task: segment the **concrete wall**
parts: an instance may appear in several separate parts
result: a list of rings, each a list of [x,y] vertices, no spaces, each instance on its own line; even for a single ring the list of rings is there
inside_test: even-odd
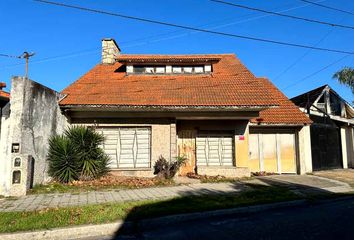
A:
[[[354,151],[353,132],[353,127],[349,126],[342,126],[340,129],[341,140],[342,152],[342,160],[343,168],[354,167]]]
[[[2,127],[0,143],[0,154],[1,158],[0,169],[0,194],[6,195],[10,194],[11,186],[11,177],[13,166],[13,160],[17,155],[27,159],[29,157],[34,161],[33,178],[33,184],[43,183],[49,180],[47,173],[47,166],[46,157],[48,149],[48,140],[51,135],[57,134],[62,132],[67,124],[66,118],[62,114],[58,106],[58,102],[60,94],[40,84],[25,78],[15,76],[12,80],[11,97],[9,105],[2,118]],[[11,153],[12,143],[19,144],[19,153]],[[26,179],[27,172],[24,170],[22,179]],[[28,169],[24,165],[22,169]]]
[[[299,145],[298,154],[298,165],[299,173],[302,174],[311,173],[312,171],[312,160],[311,143],[310,126],[305,126],[299,131],[298,132],[298,147]]]

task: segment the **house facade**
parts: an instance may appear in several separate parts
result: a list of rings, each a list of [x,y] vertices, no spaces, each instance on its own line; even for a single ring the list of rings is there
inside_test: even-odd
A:
[[[295,97],[291,99],[300,109],[304,113],[308,114],[313,122],[310,129],[311,135],[312,156],[313,170],[319,170],[354,167],[354,108],[341,97],[328,85],[325,85]]]
[[[220,175],[237,177],[250,175],[250,172],[303,173],[311,171],[311,151],[306,144],[309,140],[308,126],[312,122],[267,79],[255,77],[240,61],[234,54],[170,55],[133,55],[121,54],[118,46],[113,39],[103,39],[102,44],[102,62],[61,92],[66,96],[59,103],[60,107],[72,124],[81,124],[92,126],[106,137],[103,147],[112,160],[111,167],[114,173],[119,174],[139,176],[153,176],[152,168],[155,161],[161,156],[171,161],[177,156],[185,156],[189,160],[179,173],[183,176],[189,172],[210,175]]]
[[[31,186],[48,182],[50,178],[47,173],[48,165],[46,158],[50,136],[61,133],[70,125],[84,125],[93,128],[104,135],[105,141],[102,147],[111,159],[110,166],[112,174],[129,176],[152,177],[154,163],[160,156],[172,161],[178,156],[185,156],[187,161],[178,174],[185,175],[191,172],[203,175],[221,175],[231,177],[239,177],[250,176],[251,172],[259,172],[303,174],[312,171],[310,135],[311,120],[267,79],[254,76],[234,54],[162,55],[138,55],[122,54],[114,39],[102,39],[102,61],[76,81],[59,93],[27,78],[13,77],[11,85],[11,99],[5,106],[1,120],[0,157],[0,195],[24,195]]]

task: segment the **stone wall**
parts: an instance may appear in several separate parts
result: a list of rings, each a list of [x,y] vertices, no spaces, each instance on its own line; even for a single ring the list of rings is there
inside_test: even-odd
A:
[[[58,101],[62,96],[58,93],[40,84],[22,77],[14,77],[12,80],[11,97],[10,102],[3,112],[2,121],[2,128],[0,142],[0,195],[21,195],[16,193],[11,193],[11,188],[19,188],[19,185],[29,186],[26,181],[28,175],[26,170],[31,168],[26,166],[28,157],[33,161],[32,180],[33,184],[39,184],[48,181],[46,156],[48,149],[48,140],[51,135],[57,134],[62,132],[67,124],[66,118],[61,112],[58,105]],[[13,161],[17,157],[23,158],[23,164],[19,168],[22,172],[22,178],[21,183],[15,186],[12,183],[12,173],[14,169]],[[13,144],[18,144],[19,148],[18,152],[12,152]],[[19,190],[23,192],[23,189]]]

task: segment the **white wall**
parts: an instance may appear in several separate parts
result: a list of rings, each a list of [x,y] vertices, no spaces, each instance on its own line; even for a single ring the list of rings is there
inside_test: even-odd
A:
[[[300,174],[304,174],[313,172],[312,171],[312,160],[311,143],[310,126],[304,126],[298,133],[299,154]]]

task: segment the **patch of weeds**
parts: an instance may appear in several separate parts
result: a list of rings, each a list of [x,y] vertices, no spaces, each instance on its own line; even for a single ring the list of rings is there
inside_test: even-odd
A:
[[[215,176],[201,175],[196,174],[191,172],[192,173],[187,173],[187,177],[190,178],[195,179],[199,179],[201,183],[216,183],[229,182],[233,183],[242,181],[242,180],[246,181],[252,179],[249,177],[237,178],[233,178],[227,177],[220,175]]]
[[[107,176],[102,178],[90,181],[75,181],[69,184],[61,183],[57,182],[53,182],[46,184],[35,185],[33,188],[28,191],[28,194],[36,194],[59,193],[67,193],[78,194],[81,192],[109,190],[136,189],[141,188],[164,186],[172,186],[177,184],[172,180],[168,180],[153,178],[122,177],[114,176]]]

